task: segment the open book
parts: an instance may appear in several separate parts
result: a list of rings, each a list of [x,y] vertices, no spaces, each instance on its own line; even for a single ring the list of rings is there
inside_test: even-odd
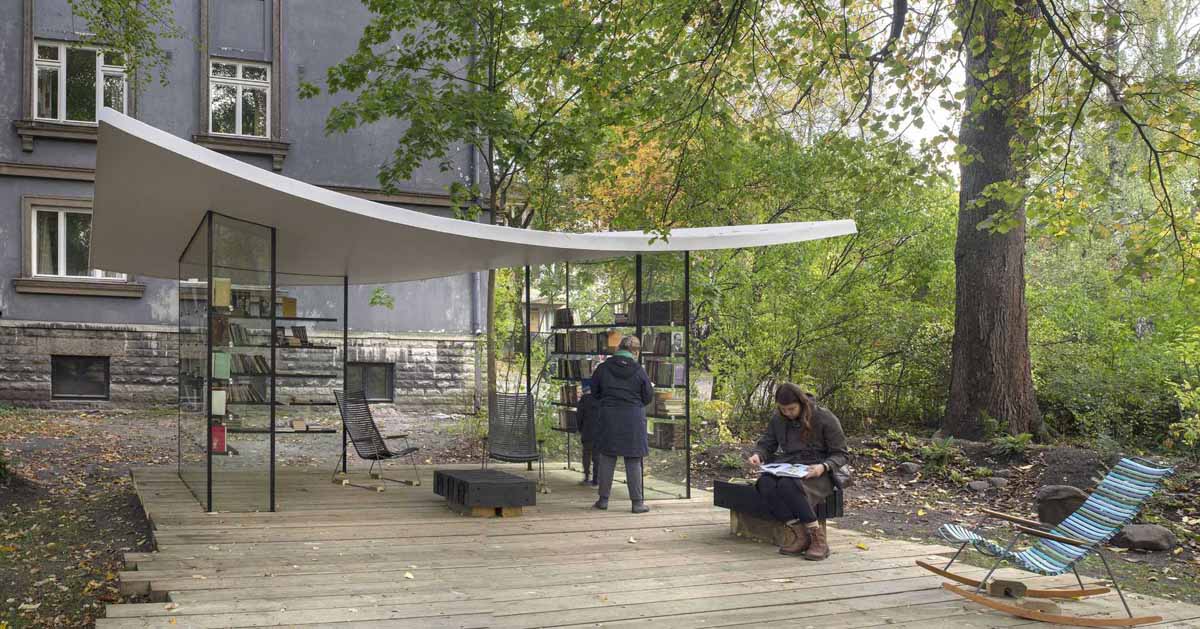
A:
[[[809,471],[809,466],[801,464],[775,463],[763,464],[760,468],[761,473],[782,477],[805,478]]]

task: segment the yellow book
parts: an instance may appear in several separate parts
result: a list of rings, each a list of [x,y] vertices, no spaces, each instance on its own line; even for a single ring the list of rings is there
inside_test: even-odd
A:
[[[286,297],[282,297],[282,317],[297,317],[297,302],[296,298]]]
[[[212,306],[217,307],[229,307],[231,304],[231,278],[212,277]]]

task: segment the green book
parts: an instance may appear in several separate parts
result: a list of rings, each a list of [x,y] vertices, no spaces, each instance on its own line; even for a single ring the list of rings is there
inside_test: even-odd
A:
[[[231,372],[230,354],[222,352],[215,352],[212,356],[212,379],[229,379]]]

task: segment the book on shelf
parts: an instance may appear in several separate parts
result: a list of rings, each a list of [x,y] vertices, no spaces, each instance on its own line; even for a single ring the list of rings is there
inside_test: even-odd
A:
[[[298,339],[298,344],[301,346],[308,346],[309,344],[307,334],[307,330],[305,326],[291,326],[292,333],[294,338]]]
[[[212,368],[211,370],[213,379],[226,379],[230,378],[231,372],[230,355],[223,352],[214,352],[212,355]]]
[[[231,278],[216,277],[212,277],[212,307],[232,307],[232,283]]]
[[[603,361],[597,358],[572,359],[560,358],[557,362],[557,373],[558,377],[568,379],[591,378],[595,368]]]
[[[651,358],[645,360],[644,366],[653,384],[657,386],[684,386],[686,378],[686,365],[668,360]]]
[[[291,429],[298,431],[306,431],[308,427],[306,420],[300,419],[293,419],[290,423]]]
[[[574,312],[569,308],[560,308],[555,311],[553,319],[553,323],[554,327],[569,327],[575,325],[575,319]]]
[[[230,384],[227,388],[230,402],[239,403],[263,403],[267,401],[266,397],[254,386],[250,384]]]
[[[563,383],[560,389],[559,401],[564,404],[574,404],[578,403],[580,395],[580,386],[575,383]]]
[[[645,335],[642,346],[645,353],[664,355],[683,353],[683,336],[682,332],[657,332]]]
[[[283,317],[297,317],[297,299],[292,297],[285,297],[287,296],[281,298],[281,311]]]
[[[583,330],[572,330],[568,331],[557,331],[554,335],[554,352],[562,354],[602,354],[616,350],[616,344],[610,344],[611,339],[608,332],[595,332]],[[616,341],[620,342],[619,332]]]
[[[225,390],[213,390],[211,393],[211,406],[210,415],[219,416],[226,414],[226,402],[227,394]]]

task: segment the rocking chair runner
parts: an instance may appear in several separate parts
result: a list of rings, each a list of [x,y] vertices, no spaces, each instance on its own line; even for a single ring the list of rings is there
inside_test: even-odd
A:
[[[524,393],[517,394],[497,393],[496,414],[489,416],[488,434],[484,439],[484,450],[481,468],[486,469],[490,459],[516,463],[538,463],[538,487],[543,493],[547,492],[542,446],[545,441],[537,438],[535,426],[530,408],[530,397]]]
[[[944,569],[920,561],[916,564],[936,574],[975,588],[974,593],[949,583],[942,585],[946,590],[989,607],[1028,619],[1079,626],[1103,627],[1132,626],[1163,621],[1159,616],[1134,617],[1103,553],[1103,545],[1135,517],[1143,505],[1173,472],[1173,468],[1161,468],[1124,457],[1107,475],[1078,509],[1059,524],[1049,530],[1041,523],[985,509],[980,525],[992,518],[1002,519],[1015,525],[1018,534],[1004,547],[982,536],[976,531],[952,524],[943,525],[938,533],[946,540],[961,545]],[[1047,576],[1056,576],[1072,571],[1081,589],[1045,590],[1030,589],[1024,593],[1028,597],[1072,599],[1107,593],[1106,587],[1086,588],[1078,573],[1076,565],[1092,552],[1100,557],[1129,618],[1090,618],[1051,614],[1009,604],[983,596],[982,592],[1000,563],[1007,560],[1024,569]],[[979,581],[950,572],[951,567],[968,544],[997,560],[983,580]],[[1019,551],[1012,550],[1023,534],[1038,538],[1032,547]]]
[[[390,435],[386,437],[381,435],[371,413],[370,407],[362,391],[334,393],[346,433],[360,458],[372,461],[369,473],[371,478],[415,486],[419,486],[421,481],[415,455],[419,448],[409,444],[407,434]],[[384,477],[382,462],[398,458],[408,456],[414,472],[415,480],[401,480]],[[388,447],[387,440],[402,439],[406,447],[397,451],[392,450]],[[334,469],[333,477],[336,483],[344,454],[339,457]],[[375,472],[376,464],[380,466],[380,472]],[[345,480],[344,484],[358,486]],[[374,489],[382,492],[382,486]]]

